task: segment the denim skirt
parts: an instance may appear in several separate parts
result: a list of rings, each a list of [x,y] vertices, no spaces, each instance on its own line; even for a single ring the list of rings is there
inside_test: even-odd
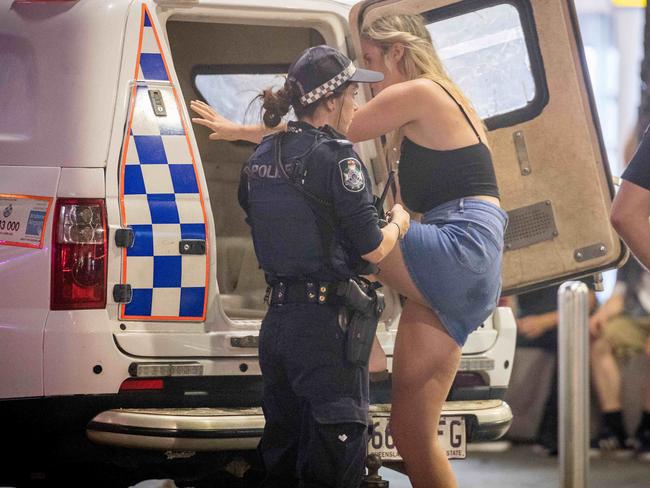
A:
[[[436,313],[449,334],[460,346],[464,344],[469,334],[476,329],[490,316],[497,304],[501,289],[501,270],[505,229],[507,224],[507,214],[499,207],[489,202],[475,198],[460,198],[442,204],[423,214],[420,222],[412,222],[408,231],[401,243],[401,248],[408,271],[414,283]]]

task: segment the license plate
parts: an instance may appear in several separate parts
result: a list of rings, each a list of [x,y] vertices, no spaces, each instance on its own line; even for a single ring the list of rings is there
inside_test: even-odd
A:
[[[439,422],[438,429],[438,436],[440,445],[446,452],[448,459],[464,459],[466,456],[466,428],[465,419],[460,416],[442,416]],[[382,460],[389,461],[401,461],[401,458],[397,451],[393,438],[390,431],[390,420],[388,416],[379,416],[375,415],[373,418],[373,431],[369,440],[369,454],[377,454]]]

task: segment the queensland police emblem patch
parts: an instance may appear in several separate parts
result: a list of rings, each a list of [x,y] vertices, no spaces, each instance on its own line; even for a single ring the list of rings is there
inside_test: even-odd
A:
[[[359,192],[365,188],[365,180],[361,165],[361,164],[356,158],[347,158],[342,160],[338,163],[343,185],[349,192]]]

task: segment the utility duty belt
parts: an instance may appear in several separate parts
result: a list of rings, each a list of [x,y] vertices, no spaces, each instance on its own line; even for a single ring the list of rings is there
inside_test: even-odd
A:
[[[339,282],[318,282],[314,281],[280,282],[267,288],[265,299],[265,303],[272,307],[293,303],[335,304],[340,306],[338,317],[339,325],[346,335],[346,359],[354,365],[367,366],[379,318],[384,308],[384,298],[375,291],[379,285],[360,278]]]
[[[343,304],[343,299],[337,294],[338,288],[348,282],[329,282],[307,281],[280,281],[274,285],[267,287],[264,302],[273,307],[288,304],[307,303],[324,304]]]

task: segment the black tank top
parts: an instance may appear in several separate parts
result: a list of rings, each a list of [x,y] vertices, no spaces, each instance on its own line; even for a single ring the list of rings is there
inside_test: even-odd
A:
[[[499,194],[491,154],[488,148],[481,140],[478,132],[462,106],[444,86],[440,85],[457,104],[477,137],[478,143],[460,148],[449,150],[436,150],[421,146],[404,137],[401,148],[399,167],[399,179],[402,198],[405,204],[410,210],[420,213],[424,213],[445,202],[464,197],[479,195],[486,195],[499,198]]]

